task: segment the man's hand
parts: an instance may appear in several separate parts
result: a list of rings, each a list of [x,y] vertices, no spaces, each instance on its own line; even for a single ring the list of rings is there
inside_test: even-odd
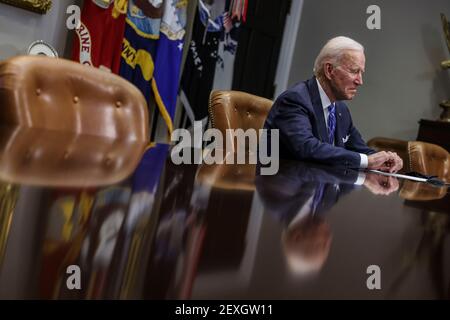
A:
[[[368,156],[368,169],[373,169],[383,171],[387,171],[393,173],[399,171],[403,166],[403,162],[401,158],[394,152],[381,151],[374,154]]]
[[[397,172],[402,169],[403,165],[403,160],[394,152],[387,152],[391,158],[390,163],[391,170],[388,171],[392,173],[393,173]]]
[[[373,173],[368,173],[365,178],[364,185],[366,187],[373,193],[379,195],[388,195],[393,192],[398,190],[399,186],[398,180],[395,177],[385,176]]]
[[[381,151],[374,154],[368,156],[368,169],[382,170],[388,168],[389,166],[390,161],[392,157],[385,151]]]

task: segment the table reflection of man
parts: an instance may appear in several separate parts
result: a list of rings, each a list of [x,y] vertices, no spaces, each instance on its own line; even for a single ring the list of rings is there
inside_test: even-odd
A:
[[[396,177],[389,176],[385,176],[373,173],[366,173],[364,183],[363,183],[366,188],[374,194],[379,195],[388,195],[395,191],[399,190],[399,183]]]
[[[311,274],[320,270],[328,257],[332,236],[330,227],[324,215],[335,205],[342,196],[352,191],[356,185],[364,185],[372,192],[376,194],[388,194],[398,189],[398,183],[395,178],[382,176],[374,174],[365,174],[357,171],[339,167],[320,166],[301,162],[282,162],[278,173],[272,176],[256,175],[256,185],[258,193],[261,198],[267,212],[283,224],[283,229],[281,239],[283,250],[290,270],[297,275]]]

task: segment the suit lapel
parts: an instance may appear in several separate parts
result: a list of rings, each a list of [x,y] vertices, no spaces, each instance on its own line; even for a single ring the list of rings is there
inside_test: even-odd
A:
[[[317,126],[320,137],[319,137],[322,142],[326,142],[328,140],[327,135],[328,137],[327,131],[323,108],[320,97],[319,91],[315,77],[308,80],[308,89],[311,99],[316,120],[317,120]]]

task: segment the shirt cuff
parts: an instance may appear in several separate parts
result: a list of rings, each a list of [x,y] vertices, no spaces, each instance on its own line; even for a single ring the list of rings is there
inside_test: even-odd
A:
[[[358,177],[355,183],[353,184],[357,185],[361,185],[364,184],[366,176],[367,175],[363,172],[358,172]]]
[[[360,153],[360,168],[367,168],[368,166],[368,156],[365,154]]]

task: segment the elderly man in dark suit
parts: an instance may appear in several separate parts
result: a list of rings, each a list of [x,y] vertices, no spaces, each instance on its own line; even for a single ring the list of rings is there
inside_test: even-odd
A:
[[[366,168],[394,172],[400,170],[403,165],[401,158],[396,153],[382,151],[377,153],[368,147],[353,124],[351,116],[347,106],[343,101],[352,99],[355,95],[359,86],[363,84],[362,78],[365,68],[365,58],[363,46],[350,38],[344,37],[337,37],[328,41],[317,56],[314,67],[315,76],[310,79],[297,84],[280,95],[276,100],[266,120],[264,127],[270,133],[270,129],[279,129],[280,139],[279,153],[281,158],[312,161],[330,164],[336,164],[354,168]]]

